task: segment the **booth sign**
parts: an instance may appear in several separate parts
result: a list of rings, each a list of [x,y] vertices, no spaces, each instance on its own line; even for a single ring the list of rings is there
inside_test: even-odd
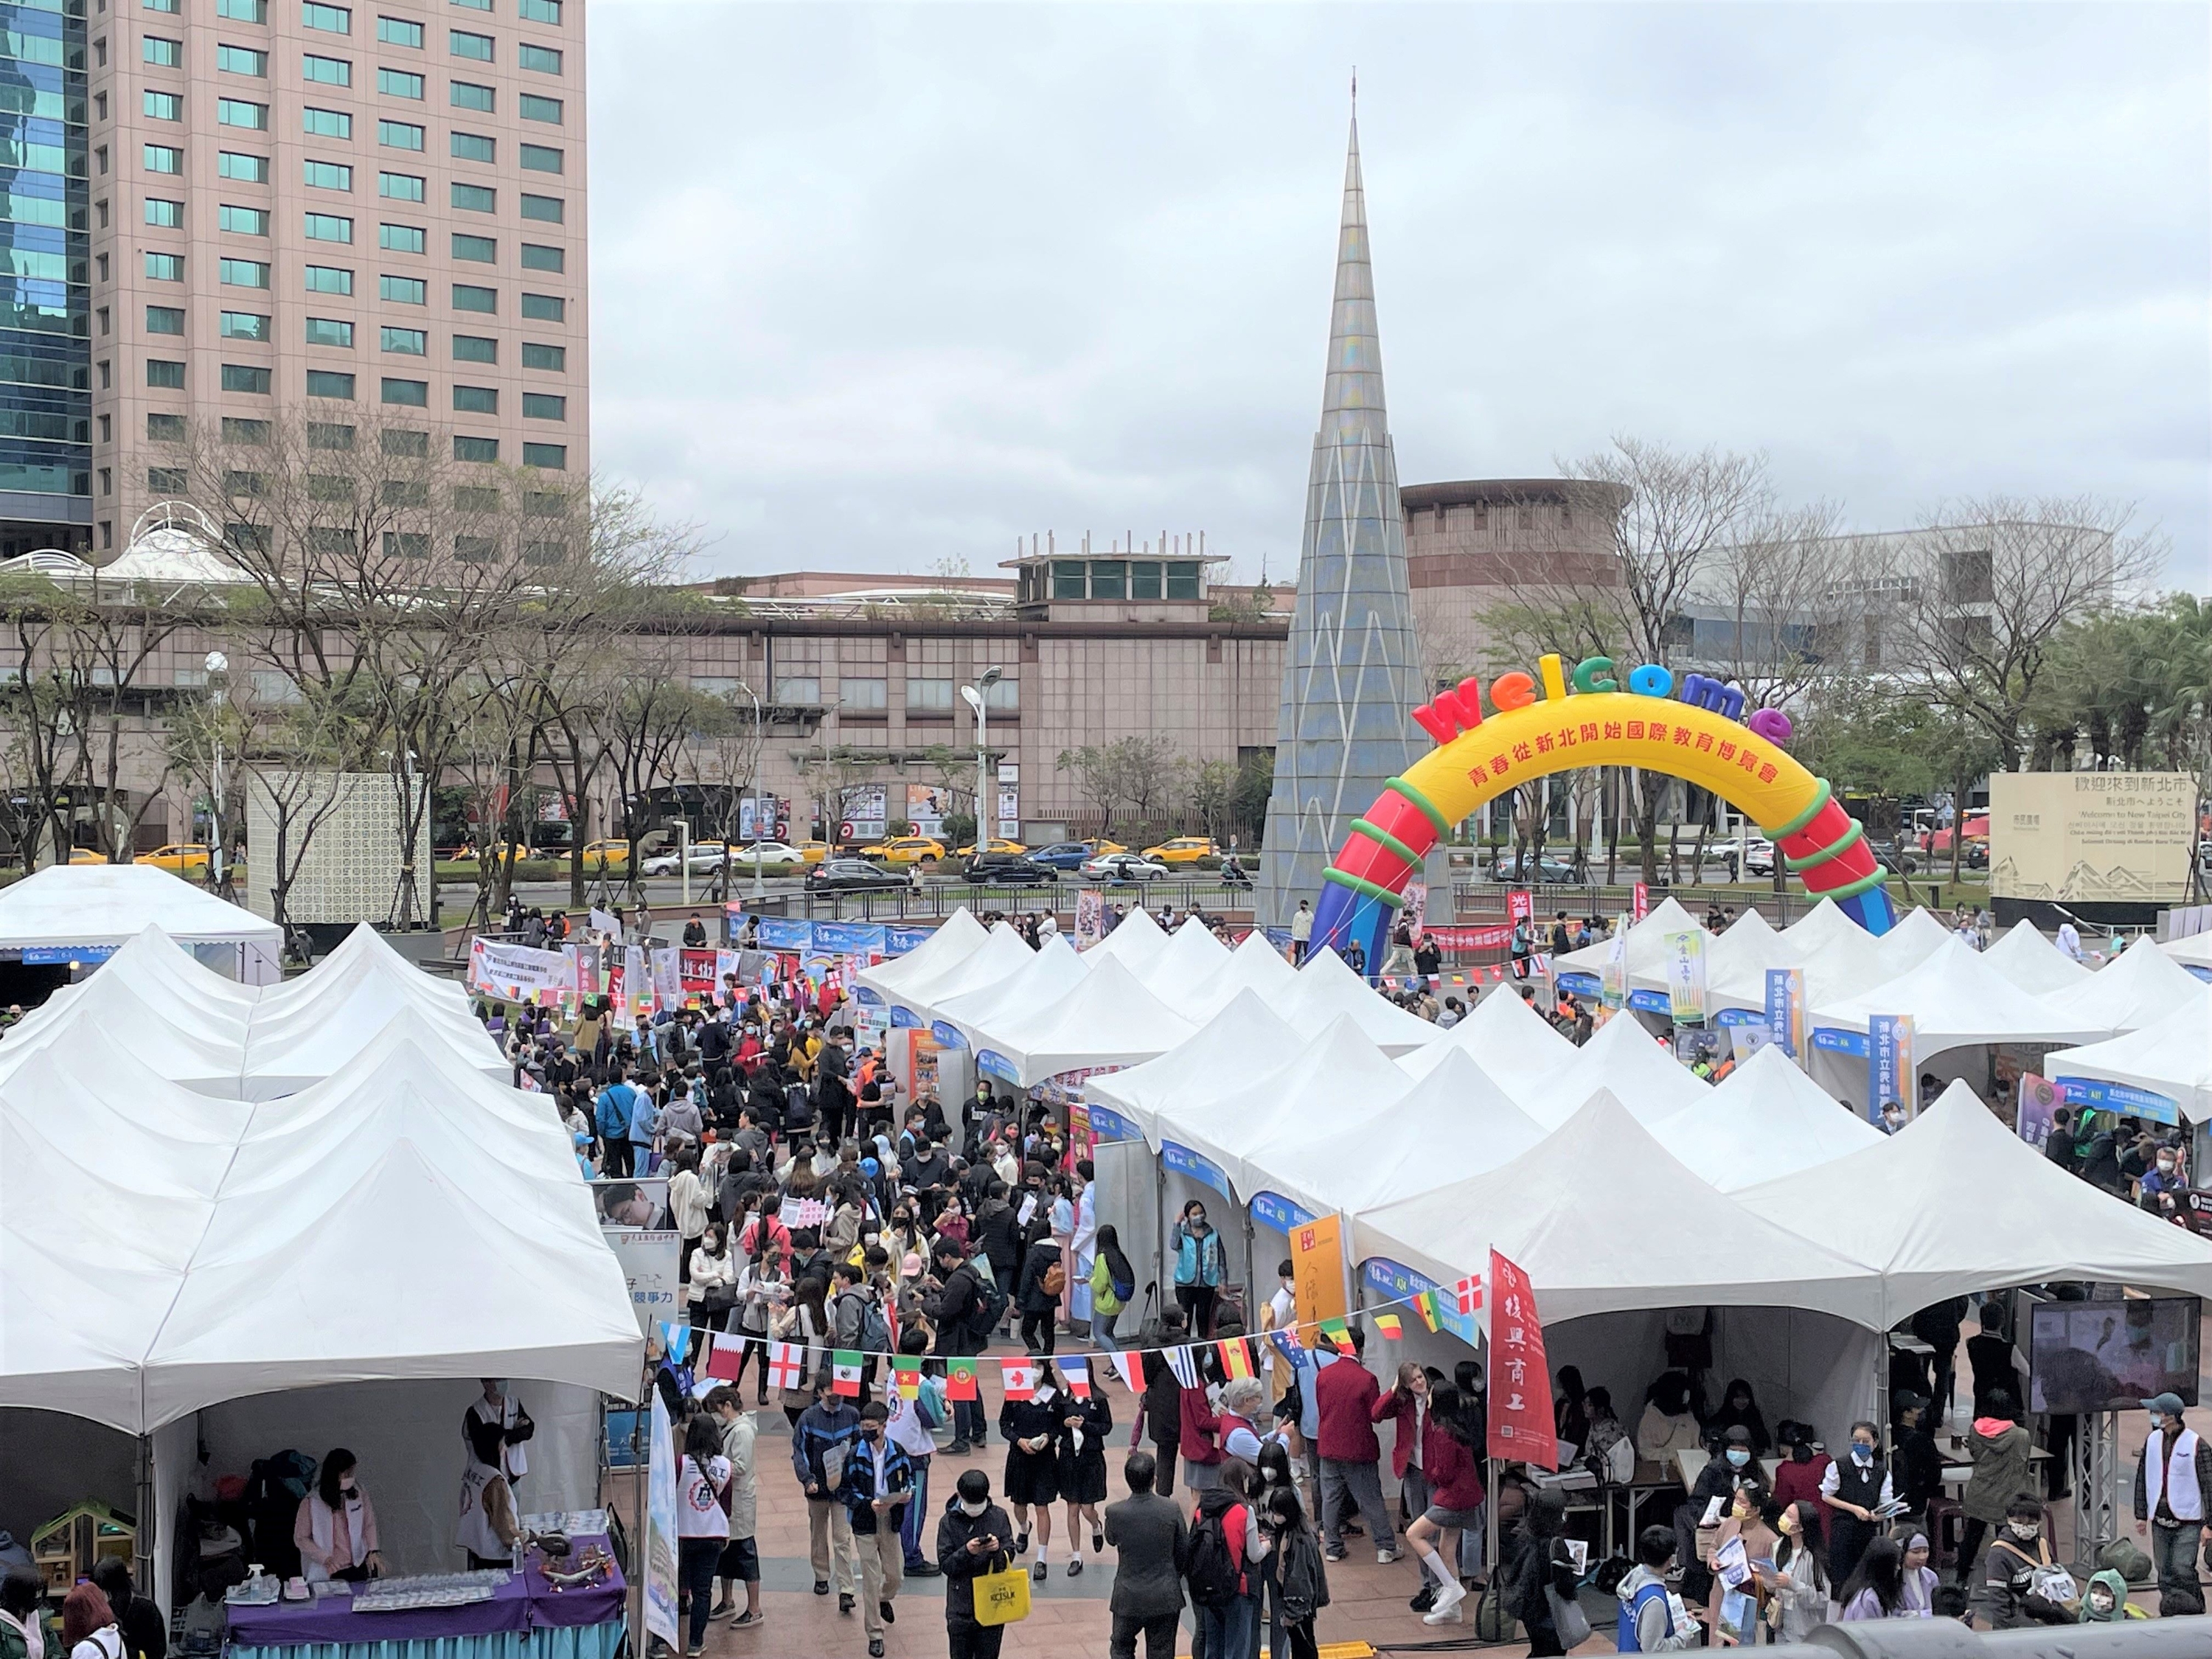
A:
[[[1182,1174],[1206,1186],[1233,1202],[1233,1194],[1224,1172],[1215,1164],[1194,1151],[1172,1141],[1163,1141],[1160,1154],[1164,1168],[1171,1173]]]

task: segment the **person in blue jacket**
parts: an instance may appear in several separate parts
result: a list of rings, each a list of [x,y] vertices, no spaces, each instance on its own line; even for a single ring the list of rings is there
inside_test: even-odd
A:
[[[1207,1222],[1204,1201],[1194,1199],[1186,1204],[1170,1239],[1176,1255],[1173,1278],[1176,1297],[1186,1314],[1193,1336],[1206,1339],[1212,1335],[1213,1305],[1225,1275],[1225,1255],[1220,1236]]]

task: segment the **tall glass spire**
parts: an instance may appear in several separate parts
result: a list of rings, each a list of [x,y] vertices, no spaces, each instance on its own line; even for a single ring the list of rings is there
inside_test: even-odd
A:
[[[1261,925],[1284,925],[1302,897],[1317,901],[1323,870],[1355,817],[1428,746],[1409,716],[1421,696],[1397,474],[1388,428],[1355,112],[1348,150],[1322,411],[1311,460],[1295,611],[1286,652],[1274,766],[1256,901]]]

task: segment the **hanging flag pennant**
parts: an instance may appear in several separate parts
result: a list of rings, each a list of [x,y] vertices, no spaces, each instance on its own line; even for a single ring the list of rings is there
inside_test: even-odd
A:
[[[768,1381],[771,1388],[781,1389],[797,1389],[801,1388],[805,1365],[805,1351],[802,1346],[780,1341],[770,1341],[769,1345],[769,1361]]]
[[[739,1335],[718,1334],[714,1338],[703,1367],[703,1376],[725,1382],[735,1382],[740,1377],[744,1352],[744,1338]]]
[[[1191,1348],[1186,1345],[1164,1349],[1167,1363],[1182,1387],[1195,1389],[1202,1387],[1196,1360]]]
[[[1114,1368],[1131,1392],[1142,1392],[1144,1386],[1139,1353],[1136,1351],[1116,1351],[1109,1356]]]
[[[839,1395],[856,1398],[860,1395],[862,1384],[862,1355],[857,1351],[835,1350],[832,1355],[833,1392]]]
[[[1401,1339],[1402,1327],[1401,1319],[1394,1314],[1380,1313],[1374,1316],[1374,1324],[1380,1334],[1388,1339],[1395,1340]]]
[[[1277,1329],[1268,1333],[1269,1339],[1282,1358],[1290,1363],[1294,1370],[1304,1356],[1292,1330]]]
[[[664,1322],[659,1324],[665,1354],[671,1362],[678,1364],[683,1364],[690,1347],[691,1327]]]
[[[919,1396],[922,1377],[922,1362],[919,1357],[901,1357],[894,1358],[892,1365],[897,1392],[905,1398],[911,1400]]]
[[[1249,1352],[1244,1339],[1240,1336],[1218,1341],[1216,1348],[1224,1370],[1224,1381],[1251,1377],[1254,1374]]]
[[[1349,1327],[1346,1320],[1341,1317],[1324,1317],[1319,1322],[1320,1332],[1341,1346],[1349,1343]]]
[[[1479,1312],[1483,1305],[1483,1280],[1480,1273],[1461,1279],[1454,1287],[1456,1310],[1462,1315],[1471,1316]]]
[[[980,1399],[976,1360],[973,1358],[954,1358],[947,1360],[946,1395],[948,1401],[973,1401]]]
[[[1431,1291],[1422,1291],[1413,1298],[1413,1305],[1431,1333],[1436,1333],[1441,1329],[1436,1295]]]
[[[1029,1401],[1033,1397],[1036,1375],[1034,1364],[1028,1359],[1018,1360],[1009,1358],[1001,1360],[1004,1397],[1009,1401]]]
[[[1092,1393],[1088,1358],[1083,1357],[1067,1356],[1058,1358],[1055,1363],[1062,1381],[1069,1395],[1074,1399],[1088,1400]]]

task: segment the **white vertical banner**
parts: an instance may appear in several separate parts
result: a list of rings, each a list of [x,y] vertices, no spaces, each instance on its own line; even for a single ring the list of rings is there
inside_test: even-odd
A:
[[[644,1618],[648,1635],[659,1638],[672,1650],[680,1650],[678,1606],[678,1531],[676,1476],[672,1426],[663,1398],[657,1389],[652,1391],[643,1598]]]
[[[1667,934],[1665,940],[1667,968],[1672,1018],[1675,1024],[1702,1024],[1706,1018],[1707,983],[1704,933],[1693,930]]]

